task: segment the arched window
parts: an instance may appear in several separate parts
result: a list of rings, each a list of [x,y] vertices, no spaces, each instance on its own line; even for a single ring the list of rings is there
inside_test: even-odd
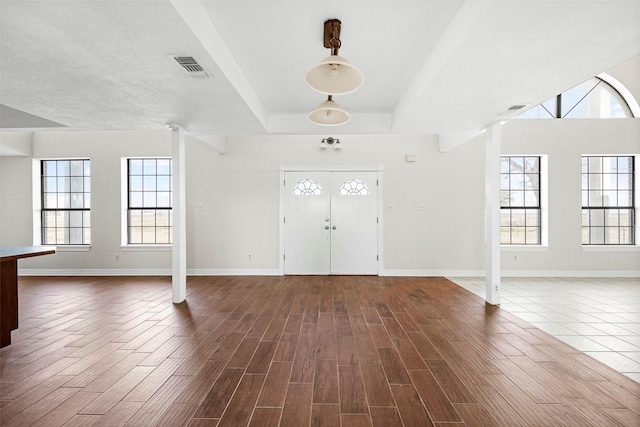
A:
[[[630,118],[634,117],[630,104],[615,88],[601,77],[593,77],[585,82],[554,97],[520,114],[515,118]],[[632,96],[629,92],[627,96]]]

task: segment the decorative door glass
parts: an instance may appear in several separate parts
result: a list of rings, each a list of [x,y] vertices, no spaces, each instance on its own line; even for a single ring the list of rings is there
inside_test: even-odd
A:
[[[339,190],[339,195],[359,195],[357,196],[365,195],[369,195],[369,189],[363,181],[355,179],[349,179],[343,183]]]
[[[315,181],[309,179],[299,180],[298,182],[292,191],[294,195],[322,195],[323,191],[322,187]]]

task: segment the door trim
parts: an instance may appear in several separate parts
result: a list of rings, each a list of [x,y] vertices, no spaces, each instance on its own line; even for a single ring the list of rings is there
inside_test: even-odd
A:
[[[377,275],[382,277],[384,272],[383,227],[383,165],[373,166],[296,166],[281,165],[279,168],[279,225],[279,256],[278,269],[279,275],[284,276],[284,259],[285,253],[284,244],[285,240],[284,229],[284,181],[286,172],[302,172],[306,171],[321,172],[377,172],[378,186],[377,214],[378,222],[377,230],[378,250]]]

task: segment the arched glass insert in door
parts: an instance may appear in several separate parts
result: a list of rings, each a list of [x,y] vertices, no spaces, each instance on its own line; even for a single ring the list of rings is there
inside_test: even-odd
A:
[[[345,181],[342,185],[339,190],[339,195],[369,195],[369,190],[364,182],[356,179],[352,179]]]
[[[305,179],[299,181],[293,189],[292,191],[294,195],[322,195],[323,191],[322,187],[315,181],[309,179]]]

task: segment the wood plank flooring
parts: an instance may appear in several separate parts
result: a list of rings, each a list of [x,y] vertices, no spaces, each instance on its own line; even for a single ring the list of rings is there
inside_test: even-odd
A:
[[[172,305],[170,277],[20,277],[20,327],[13,332],[12,345],[0,350],[0,425],[5,426],[329,426],[334,427],[461,426],[640,426],[640,384],[628,378],[497,307],[485,305],[485,301],[443,278],[408,278],[343,276],[227,277],[188,277],[187,302]]]

